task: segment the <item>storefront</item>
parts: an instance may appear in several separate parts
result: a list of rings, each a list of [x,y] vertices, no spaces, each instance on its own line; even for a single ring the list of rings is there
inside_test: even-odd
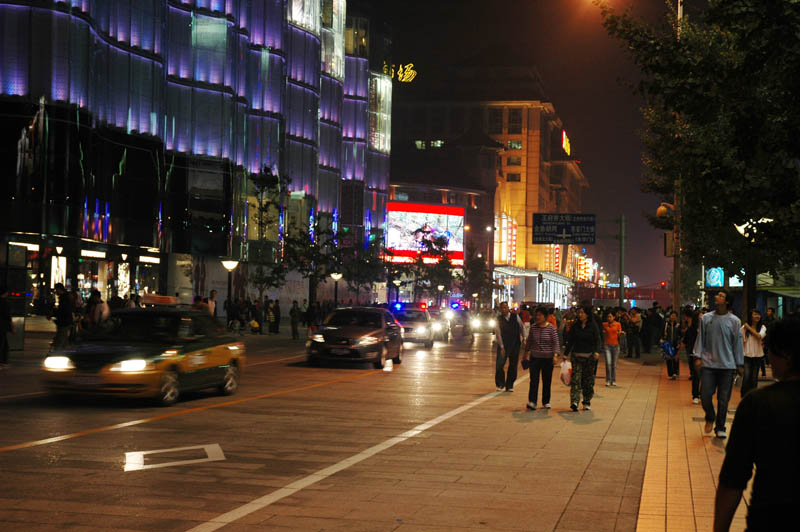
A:
[[[551,305],[557,308],[568,308],[571,304],[570,298],[572,293],[573,280],[558,273],[547,271],[529,270],[512,266],[496,266],[493,272],[493,277],[495,281],[501,288],[495,291],[495,304],[501,301],[508,301],[513,307],[523,303]]]

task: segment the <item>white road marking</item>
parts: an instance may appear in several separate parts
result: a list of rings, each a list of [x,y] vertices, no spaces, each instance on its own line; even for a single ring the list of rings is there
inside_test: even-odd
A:
[[[29,392],[31,393],[26,393],[11,395],[0,396],[0,400],[10,399],[22,397],[37,396],[46,394],[46,392]]]
[[[226,458],[219,444],[204,445],[147,451],[133,452],[125,452],[126,459],[124,471],[135,471],[199,463],[225,460]],[[161,453],[185,451],[195,449],[203,449],[207,455],[206,458],[167,462],[148,465],[144,465],[144,456]]]
[[[211,532],[219,529],[254,512],[258,511],[311,485],[327,478],[423,432],[445,421],[506,392],[492,392],[400,434],[330,466],[320,470],[230,511],[191,529],[187,532]],[[515,381],[515,387],[529,378],[529,373]]]

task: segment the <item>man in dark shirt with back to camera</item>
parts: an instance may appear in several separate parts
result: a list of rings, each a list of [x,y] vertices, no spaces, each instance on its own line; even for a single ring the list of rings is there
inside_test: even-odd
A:
[[[755,466],[756,470],[747,517],[747,532],[797,530],[797,490],[795,486],[800,474],[800,318],[793,316],[777,322],[767,334],[766,341],[769,347],[769,357],[777,383],[750,392],[740,402],[736,412],[720,475],[715,504],[714,532],[728,532],[737,507]]]

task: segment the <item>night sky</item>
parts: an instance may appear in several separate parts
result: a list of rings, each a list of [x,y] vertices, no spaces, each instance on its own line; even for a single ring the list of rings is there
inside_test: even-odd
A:
[[[474,56],[483,49],[508,49],[509,55],[536,67],[543,80],[546,99],[552,102],[571,140],[572,154],[582,162],[581,166],[591,185],[583,200],[584,212],[596,214],[599,220],[609,220],[598,224],[598,242],[588,253],[610,272],[618,272],[618,241],[611,237],[618,232],[618,223],[611,221],[623,212],[627,218],[626,274],[640,286],[655,284],[670,277],[672,260],[663,257],[662,232],[649,226],[641,213],[654,212],[660,200],[641,192],[639,182],[642,172],[640,134],[642,126],[640,108],[643,102],[628,88],[637,78],[637,70],[619,43],[611,39],[602,27],[599,11],[589,0],[406,0],[396,0],[388,7],[394,35],[393,62],[400,64],[413,62],[420,78],[444,65]],[[659,21],[667,9],[664,0],[635,0],[634,13],[652,21]],[[624,9],[632,0],[610,0],[617,9]]]

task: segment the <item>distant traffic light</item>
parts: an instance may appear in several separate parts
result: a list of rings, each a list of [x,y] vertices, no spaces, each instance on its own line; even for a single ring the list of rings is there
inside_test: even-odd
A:
[[[664,280],[663,279],[660,283],[661,288],[666,288],[666,286],[667,282]]]

